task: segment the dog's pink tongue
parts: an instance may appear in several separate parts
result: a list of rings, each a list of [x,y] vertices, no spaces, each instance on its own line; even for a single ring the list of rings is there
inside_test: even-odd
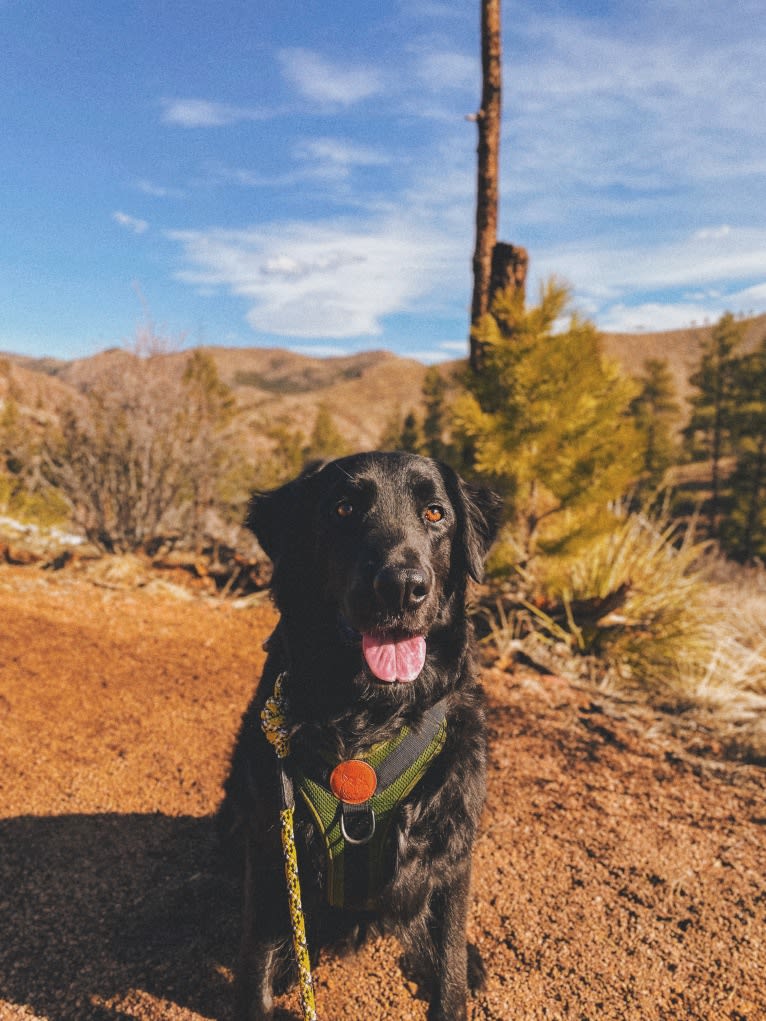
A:
[[[364,634],[362,642],[363,652],[367,663],[374,675],[379,679],[386,682],[403,681],[414,681],[423,668],[426,654],[426,641],[421,635],[396,641],[371,634]]]

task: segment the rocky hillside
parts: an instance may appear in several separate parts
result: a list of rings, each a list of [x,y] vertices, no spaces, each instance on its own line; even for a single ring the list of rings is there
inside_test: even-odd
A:
[[[312,428],[318,405],[324,403],[331,411],[342,434],[355,449],[375,447],[392,416],[420,406],[426,367],[420,362],[383,351],[370,351],[342,357],[315,358],[280,349],[204,347],[215,361],[220,377],[233,389],[241,409],[243,426],[256,434],[281,422],[308,435]],[[106,369],[128,356],[124,350],[114,348],[90,357],[68,361],[46,358],[36,359],[10,354],[0,355],[0,400],[11,392],[20,407],[34,419],[48,415],[58,404],[85,388]],[[701,344],[711,334],[711,325],[665,332],[632,334],[604,334],[605,350],[632,375],[639,374],[647,357],[667,359],[681,397],[689,394],[688,377],[699,356]],[[744,321],[746,347],[754,347],[766,334],[766,314]],[[191,352],[180,351],[163,356],[178,364],[179,372]],[[446,362],[439,368],[448,377],[460,367],[460,362]]]

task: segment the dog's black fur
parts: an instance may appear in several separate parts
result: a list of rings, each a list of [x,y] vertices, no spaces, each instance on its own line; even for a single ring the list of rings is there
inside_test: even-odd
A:
[[[416,728],[424,710],[447,696],[447,743],[427,774],[399,807],[393,830],[392,869],[375,913],[335,909],[324,905],[324,850],[321,836],[297,803],[296,830],[303,899],[312,951],[341,938],[358,942],[370,928],[396,933],[415,974],[429,985],[431,1021],[462,1021],[466,1016],[466,985],[479,984],[483,969],[477,954],[467,954],[465,929],[472,846],[485,796],[485,723],[483,699],[475,680],[473,631],[465,609],[468,578],[479,579],[499,521],[499,500],[493,493],[467,485],[446,465],[409,454],[370,453],[351,456],[319,466],[279,489],[253,497],[247,522],[274,563],[273,594],[282,619],[271,639],[262,680],[242,723],[218,821],[226,843],[239,847],[244,856],[243,930],[236,986],[237,1018],[264,1021],[272,1017],[274,985],[289,971],[290,932],[278,826],[279,799],[275,753],[261,732],[259,715],[279,673],[287,671],[293,755],[331,741],[340,760],[357,756],[372,744],[394,736],[405,723]],[[357,636],[369,632],[426,636],[426,663],[414,682],[380,682],[365,663]]]

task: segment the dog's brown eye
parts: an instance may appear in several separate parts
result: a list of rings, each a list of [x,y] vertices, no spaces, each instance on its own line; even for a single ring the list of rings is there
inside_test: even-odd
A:
[[[428,522],[433,523],[441,521],[444,516],[444,511],[439,505],[429,505],[425,511],[425,517]]]
[[[342,518],[347,518],[352,515],[354,508],[350,501],[343,500],[336,507],[336,514]]]

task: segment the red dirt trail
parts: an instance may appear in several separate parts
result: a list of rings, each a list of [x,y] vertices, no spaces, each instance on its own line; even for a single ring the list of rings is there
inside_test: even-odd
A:
[[[200,598],[182,600],[160,590],[98,587],[76,575],[0,566],[0,1021],[222,1021],[228,1017],[237,933],[237,892],[217,860],[212,821],[237,724],[257,679],[274,613],[266,600],[254,606]],[[476,850],[470,935],[488,964],[488,986],[468,1003],[472,1021],[682,1021],[766,1021],[766,783],[763,768],[695,756],[682,736],[673,736],[662,717],[555,678],[488,668],[484,678],[491,708],[491,762],[488,806]],[[316,973],[321,1021],[425,1021],[426,1005],[417,986],[401,974],[397,944],[381,939],[350,959],[322,961]],[[279,1021],[298,1018],[296,996],[280,1000]]]

